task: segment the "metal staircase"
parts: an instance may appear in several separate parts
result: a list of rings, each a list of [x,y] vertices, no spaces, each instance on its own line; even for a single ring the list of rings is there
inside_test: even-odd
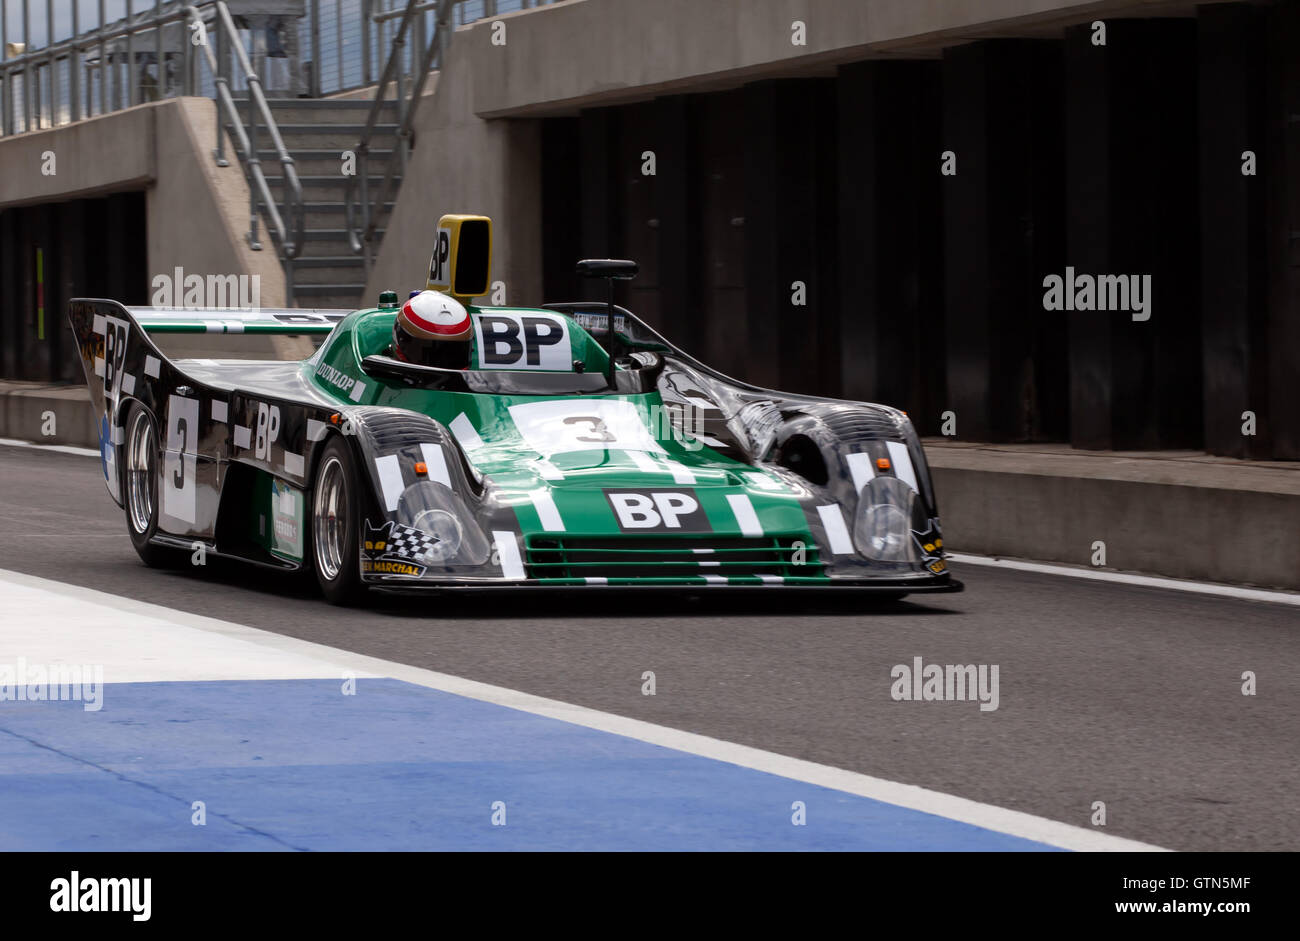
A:
[[[397,100],[269,99],[270,113],[295,167],[302,192],[303,210],[305,215],[302,244],[296,256],[285,260],[287,281],[291,281],[289,303],[304,307],[351,308],[361,306],[366,277],[364,256],[354,252],[348,236],[344,198],[350,178],[344,174],[344,152],[356,153],[357,143],[372,109],[379,115],[374,130],[381,140],[395,143],[398,109]],[[276,150],[260,149],[256,155],[271,171],[264,177],[272,191],[278,192],[285,178],[274,174]],[[392,201],[376,206],[375,240],[382,238]],[[369,152],[371,156],[386,160],[392,153],[391,146]],[[353,159],[354,173],[364,172],[364,160]],[[382,175],[372,175],[366,183],[376,187],[382,182]],[[235,99],[242,114],[247,112],[247,101]],[[257,200],[258,212],[265,212],[265,203]]]

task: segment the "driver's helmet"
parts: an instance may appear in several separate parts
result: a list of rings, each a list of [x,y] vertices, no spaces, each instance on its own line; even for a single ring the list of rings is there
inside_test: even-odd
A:
[[[465,307],[452,297],[436,291],[423,291],[414,294],[406,301],[395,318],[393,332],[393,349],[395,357],[414,364],[452,369],[466,369],[470,364],[471,322]]]

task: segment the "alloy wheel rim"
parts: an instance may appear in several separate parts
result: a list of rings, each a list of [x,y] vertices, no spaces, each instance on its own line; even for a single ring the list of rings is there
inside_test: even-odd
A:
[[[313,514],[313,533],[316,563],[325,579],[331,581],[337,578],[342,567],[343,547],[347,527],[345,478],[340,460],[332,456],[327,461],[321,471],[316,491]]]
[[[131,524],[136,533],[143,534],[148,531],[152,518],[153,499],[152,486],[154,463],[154,435],[152,425],[146,413],[142,411],[136,413],[128,438],[127,469],[127,497]]]

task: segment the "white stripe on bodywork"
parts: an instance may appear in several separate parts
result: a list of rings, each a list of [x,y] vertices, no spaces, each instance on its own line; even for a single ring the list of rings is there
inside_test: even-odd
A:
[[[742,534],[746,536],[763,536],[763,530],[752,504],[747,496],[742,494],[729,494],[726,498],[740,527]]]
[[[702,578],[709,584],[726,584],[728,581],[727,577],[715,575],[703,575]]]
[[[151,355],[146,355],[144,367],[144,372],[148,377],[157,378],[160,374],[160,359]]]
[[[423,459],[426,465],[429,478],[445,485],[450,488],[452,484],[444,453],[440,446],[432,443],[421,443],[420,446]]]
[[[384,497],[386,509],[391,512],[396,510],[404,486],[399,459],[396,455],[385,455],[375,458],[375,464]]]
[[[633,450],[624,451],[640,471],[647,473],[663,473],[664,469],[659,466],[646,452]]]
[[[504,578],[512,579],[523,579],[525,575],[515,535],[512,531],[493,531],[493,537]]]
[[[784,580],[782,576],[763,574],[757,577],[765,584],[782,584]]]
[[[327,432],[329,426],[327,423],[312,419],[308,419],[306,424],[307,426],[307,439],[314,442],[323,439]]]
[[[125,427],[114,425],[111,431],[112,443],[115,445],[123,445],[125,438]]]
[[[551,532],[565,532],[565,525],[551,494],[545,490],[533,490],[529,495],[544,530]]]
[[[856,452],[846,455],[846,460],[852,477],[855,493],[861,493],[862,489],[875,475],[871,454],[864,452]]]
[[[831,550],[835,555],[851,554],[854,550],[840,507],[836,504],[818,506],[817,510],[827,535]]]
[[[746,472],[742,475],[754,488],[769,491],[782,491],[786,488],[778,481],[774,480],[766,474],[762,472]]]
[[[546,480],[564,480],[564,475],[561,470],[548,460],[544,459],[540,459],[535,461],[533,466],[541,477]]]
[[[136,380],[134,375],[129,373],[123,373],[121,377],[121,390],[128,395],[134,394]]]
[[[450,429],[463,448],[471,450],[483,447],[483,441],[466,415],[462,413],[450,423]]]
[[[223,423],[228,422],[228,407],[226,402],[218,400],[212,400],[210,405],[211,417],[213,421]]]
[[[593,576],[591,577],[586,577],[584,580],[586,584],[599,584],[603,585],[608,584],[608,577],[603,577]]]
[[[671,473],[675,483],[682,484],[692,484],[696,483],[696,478],[694,473],[685,466],[673,460],[666,458],[662,458],[663,462]]]
[[[100,314],[94,314],[92,322],[92,331],[93,333],[102,335],[106,333],[106,320],[104,315]]]
[[[354,402],[359,402],[366,389],[366,384],[358,379],[354,384],[349,397]]]
[[[225,332],[229,334],[240,333],[244,333],[244,325],[242,322],[226,321],[224,324]]]
[[[234,434],[233,434],[235,446],[240,449],[248,449],[251,442],[251,429],[247,427],[238,425],[234,427]]]
[[[96,357],[94,360],[94,374],[98,377],[103,378],[105,373],[105,361],[103,357]]]
[[[917,481],[906,443],[890,441],[886,442],[895,474],[898,478],[907,484],[915,491],[919,492]]]
[[[206,333],[224,333],[224,324],[217,321],[205,321],[204,324]]]
[[[305,464],[303,455],[286,451],[284,454],[284,470],[290,475],[298,477],[302,477],[304,473]]]

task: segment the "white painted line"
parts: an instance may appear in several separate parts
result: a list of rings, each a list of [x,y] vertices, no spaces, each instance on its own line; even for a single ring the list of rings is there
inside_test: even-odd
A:
[[[455,437],[462,447],[469,451],[483,447],[483,441],[466,415],[462,413],[450,423],[449,427]]]
[[[875,475],[871,454],[864,452],[857,452],[846,455],[846,458],[854,485],[855,492],[860,493],[862,489]]]
[[[420,447],[424,463],[426,464],[429,479],[439,482],[450,488],[452,483],[444,452],[439,445],[431,443],[421,443]]]
[[[818,506],[817,510],[826,531],[832,554],[851,554],[854,550],[840,507],[836,504]]]
[[[251,429],[248,427],[235,425],[233,436],[236,448],[243,449],[249,449],[251,442]]]
[[[226,402],[213,399],[210,404],[211,417],[214,422],[225,423],[228,421],[228,405]]]
[[[552,496],[548,490],[535,490],[528,493],[538,515],[543,529],[550,532],[565,532],[565,525]]]
[[[14,439],[0,438],[0,446],[19,447],[73,454],[81,456],[102,457],[99,449],[91,449],[65,445],[46,445]]]
[[[493,538],[498,554],[504,577],[511,579],[523,579],[525,575],[517,541],[514,533],[510,531],[493,531]]]
[[[964,553],[946,552],[946,558],[960,563],[1012,569],[1047,574],[1174,590],[1239,599],[1300,606],[1300,593],[1249,588],[1230,585],[1133,574],[1113,571],[1078,568],[1062,565],[995,558]]]
[[[144,367],[144,371],[145,375],[154,378],[158,378],[160,374],[160,359],[151,355],[146,355]]]
[[[374,459],[384,497],[386,508],[389,512],[395,511],[402,493],[405,488],[398,455],[386,455]]]
[[[147,670],[147,655],[161,662],[152,634],[140,628],[140,618],[160,619],[173,628],[197,630],[256,646],[238,648],[230,662],[240,669],[269,669],[276,656],[291,655],[290,661],[274,668],[308,670],[321,663],[363,675],[386,677],[568,723],[934,815],[1026,839],[1077,851],[1159,851],[1160,847],[947,794],[795,758],[442,673],[365,656],[279,634],[1,569],[0,584],[40,589],[47,594],[27,630],[33,643],[47,637],[51,622],[73,624],[78,643],[102,645],[100,656],[88,656],[77,646],[47,651],[76,663],[104,663],[106,682],[120,681],[107,664],[115,662]],[[178,663],[192,670],[216,670],[216,666],[205,657],[184,652],[169,660],[173,671]],[[126,632],[100,631],[107,611],[125,612]],[[509,544],[519,558],[514,533],[502,531],[493,534],[503,558]],[[0,612],[8,623],[6,606],[16,593],[0,590]],[[25,654],[30,662],[61,662],[54,656]],[[135,644],[124,651],[116,646],[121,638]],[[0,648],[0,662],[6,662],[8,648]],[[68,611],[65,617],[50,616],[53,610]],[[59,604],[61,609],[46,608],[45,603]]]
[[[919,493],[919,488],[910,456],[906,444],[894,441],[886,442],[895,475],[906,483],[915,491]]]
[[[742,534],[746,536],[763,536],[763,530],[752,504],[747,496],[743,494],[730,494],[726,498],[740,527]]]

